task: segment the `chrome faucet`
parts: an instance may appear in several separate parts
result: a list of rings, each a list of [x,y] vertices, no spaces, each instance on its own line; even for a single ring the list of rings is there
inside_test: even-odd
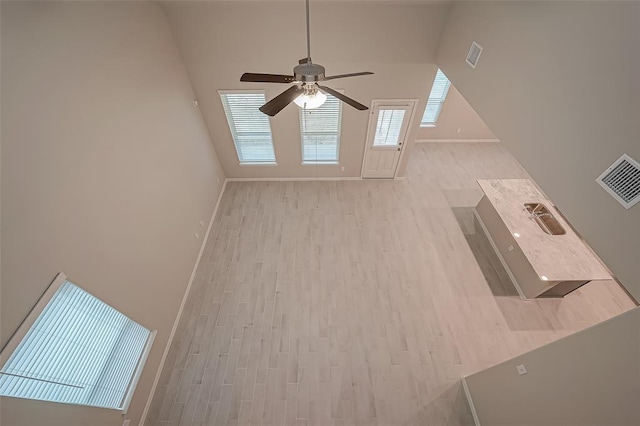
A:
[[[552,217],[551,213],[547,212],[543,212],[537,211],[538,207],[531,212],[530,213],[528,209],[524,209],[522,210],[526,212],[531,214],[529,214],[529,219],[532,220],[536,218],[548,217]]]

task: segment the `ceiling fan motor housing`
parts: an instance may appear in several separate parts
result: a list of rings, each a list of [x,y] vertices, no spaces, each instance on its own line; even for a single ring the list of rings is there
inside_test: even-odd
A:
[[[316,64],[302,64],[294,67],[294,75],[296,81],[305,82],[315,82],[324,80],[325,76],[325,69],[323,66]]]

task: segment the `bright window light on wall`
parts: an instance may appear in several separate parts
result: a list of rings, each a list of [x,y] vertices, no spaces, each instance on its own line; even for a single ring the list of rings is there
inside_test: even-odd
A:
[[[266,102],[264,91],[218,91],[220,96],[239,160],[240,164],[275,164],[276,160],[274,150],[269,118],[258,109]]]
[[[448,92],[450,86],[450,82],[441,70],[438,68],[427,103],[427,105],[421,121],[421,127],[430,127],[435,126]]]
[[[314,109],[299,109],[302,149],[302,158],[303,164],[336,164],[338,160],[340,140],[341,120],[342,103],[338,99],[331,95],[327,95],[327,99],[321,106]]]
[[[4,396],[100,407],[126,411],[154,338],[155,334],[67,280],[64,274],[58,274],[55,280],[5,347],[0,354],[3,366],[0,372],[0,395]]]

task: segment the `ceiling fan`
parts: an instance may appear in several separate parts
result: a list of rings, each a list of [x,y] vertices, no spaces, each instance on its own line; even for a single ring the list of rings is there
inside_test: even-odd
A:
[[[325,76],[325,68],[321,65],[312,63],[310,52],[309,7],[309,0],[306,1],[307,57],[300,60],[293,70],[293,75],[245,73],[241,76],[240,82],[283,83],[295,83],[291,87],[259,108],[261,112],[270,116],[274,116],[290,103],[294,102],[301,107],[309,109],[321,106],[326,99],[328,93],[359,110],[367,110],[367,107],[335,90],[317,83],[335,79],[374,74],[370,72],[362,72],[336,75],[332,76]]]

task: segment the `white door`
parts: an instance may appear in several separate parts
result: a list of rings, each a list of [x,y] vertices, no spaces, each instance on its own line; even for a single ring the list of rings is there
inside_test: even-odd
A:
[[[406,141],[406,137],[413,111],[414,103],[409,101],[402,104],[387,104],[380,101],[374,101],[370,119],[365,156],[363,164],[362,178],[394,178],[402,150]]]

